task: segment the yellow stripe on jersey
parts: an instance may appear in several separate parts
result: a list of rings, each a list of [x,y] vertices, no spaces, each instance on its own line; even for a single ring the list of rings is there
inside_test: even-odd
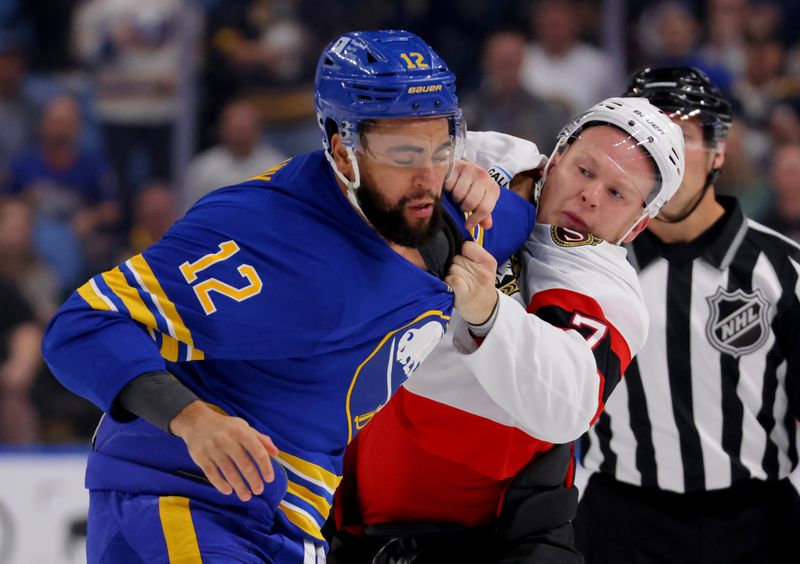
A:
[[[279,508],[286,516],[288,520],[307,534],[322,541],[324,540],[319,525],[307,512],[296,506],[284,500],[279,503]]]
[[[288,159],[270,168],[264,172],[260,174],[249,179],[250,180],[260,180],[268,182],[272,180],[272,176],[276,173],[287,164],[292,159]]]
[[[342,478],[322,467],[282,451],[277,456],[280,463],[299,476],[308,481],[316,484],[327,489],[332,495]]]
[[[92,285],[91,279],[77,290],[79,294],[89,305],[93,310],[111,311],[112,309],[95,291]]]
[[[137,290],[129,285],[119,267],[116,267],[102,274],[104,280],[111,291],[120,298],[125,306],[129,311],[132,318],[148,327],[157,328],[157,324],[154,317],[142,300]]]
[[[160,352],[161,356],[168,361],[174,362],[178,361],[179,349],[177,340],[165,334],[162,334],[162,340]]]
[[[144,258],[140,253],[130,259],[131,264],[141,278],[144,289],[156,298],[167,320],[171,323],[174,328],[175,336],[178,340],[192,347],[191,352],[191,360],[203,360],[204,356],[203,352],[194,348],[194,344],[191,333],[183,321],[175,306],[165,293],[152,270]]]
[[[322,496],[316,494],[307,488],[288,480],[287,491],[308,503],[316,509],[323,519],[327,519],[332,503]]]
[[[479,246],[484,247],[484,235],[485,233],[483,228],[479,225],[473,229],[472,235],[474,240]]]
[[[171,496],[159,497],[159,514],[162,528],[166,542],[169,560],[170,564],[202,564],[202,560],[196,534],[189,507],[189,499],[185,497]]]
[[[483,247],[484,237],[484,229],[479,225],[475,226],[470,233],[474,242],[476,242],[479,246]],[[464,212],[465,219],[468,219],[472,214],[472,212]]]

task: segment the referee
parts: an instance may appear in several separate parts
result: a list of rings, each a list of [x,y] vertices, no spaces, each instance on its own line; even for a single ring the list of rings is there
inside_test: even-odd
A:
[[[731,120],[730,106],[704,72],[688,67],[648,68],[634,76],[625,95],[643,96],[669,114],[684,129],[687,168],[681,189],[629,250],[629,258],[637,269],[651,319],[648,341],[619,384],[595,426],[585,438],[582,464],[592,472],[575,520],[578,544],[588,564],[609,563],[800,563],[800,499],[787,478],[798,462],[795,435],[800,403],[800,246],[743,216],[736,199],[715,195],[714,184],[724,160],[725,141]]]

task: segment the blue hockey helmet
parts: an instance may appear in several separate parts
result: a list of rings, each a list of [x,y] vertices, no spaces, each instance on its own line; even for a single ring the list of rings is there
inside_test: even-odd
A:
[[[330,149],[330,137],[338,131],[345,146],[358,147],[358,126],[361,121],[392,118],[417,118],[443,116],[451,118],[451,133],[455,139],[463,138],[463,126],[455,90],[455,76],[430,46],[415,34],[401,30],[346,33],[332,42],[323,50],[317,67],[315,79],[315,107],[325,149]]]

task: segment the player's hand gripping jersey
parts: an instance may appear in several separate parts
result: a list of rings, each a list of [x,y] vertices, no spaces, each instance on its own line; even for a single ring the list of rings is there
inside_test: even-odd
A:
[[[317,541],[341,475],[343,449],[424,359],[444,334],[454,303],[446,283],[396,254],[356,213],[339,188],[321,151],[294,158],[245,183],[214,192],[202,200],[153,247],[91,280],[76,291],[52,322],[42,347],[50,367],[64,384],[108,412],[121,389],[133,378],[147,372],[168,370],[202,399],[270,436],[280,451],[275,481],[247,504],[210,486],[189,456],[183,442],[143,420],[125,421],[106,416],[98,429],[87,471],[87,487],[125,492],[176,495],[242,507],[288,521],[306,536]],[[504,261],[526,238],[534,223],[534,208],[505,190],[493,213],[495,228],[475,237],[493,254]],[[444,207],[464,234],[464,217],[445,196]]]
[[[407,381],[348,449],[340,525],[394,522],[449,522],[470,526],[490,523],[498,515],[506,485],[532,458],[549,450],[553,444],[573,440],[590,428],[633,356],[644,344],[648,322],[638,281],[623,248],[565,229],[538,224],[520,254],[523,275],[518,294],[516,284],[500,279],[498,284],[516,295],[500,295],[498,316],[489,334],[479,345],[471,335],[465,322],[455,315],[445,336],[413,377]],[[355,488],[357,499],[346,495]]]

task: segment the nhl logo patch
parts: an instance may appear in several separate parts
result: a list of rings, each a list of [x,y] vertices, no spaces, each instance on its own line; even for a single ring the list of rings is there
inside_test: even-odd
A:
[[[712,345],[718,350],[736,357],[750,353],[763,345],[768,335],[768,320],[769,304],[758,289],[751,293],[747,293],[740,289],[733,292],[729,292],[719,287],[715,295],[707,298],[710,310],[710,314],[707,325],[707,335]]]
[[[587,233],[580,232],[560,226],[552,225],[550,231],[552,239],[556,245],[563,247],[574,247],[588,245],[597,245],[604,240]]]

